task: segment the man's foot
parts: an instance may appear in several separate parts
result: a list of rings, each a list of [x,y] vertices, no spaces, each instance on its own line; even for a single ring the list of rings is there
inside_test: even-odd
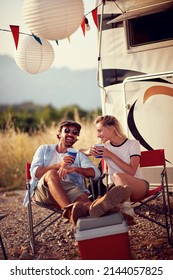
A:
[[[86,206],[83,204],[79,202],[74,202],[76,203],[73,203],[64,208],[63,217],[69,219],[71,223],[75,226],[77,222],[78,219],[84,217],[88,216],[89,214],[89,212]]]
[[[126,186],[115,186],[110,189],[103,197],[99,198],[92,203],[90,207],[90,216],[94,218],[102,216],[110,212],[114,207],[116,210],[116,207],[118,212],[119,208],[119,204],[124,202],[129,198],[131,193],[131,189],[129,186],[125,185]]]

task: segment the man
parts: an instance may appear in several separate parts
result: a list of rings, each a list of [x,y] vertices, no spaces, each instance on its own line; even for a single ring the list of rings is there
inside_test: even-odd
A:
[[[92,203],[88,196],[88,191],[85,187],[83,177],[91,177],[96,180],[100,177],[100,172],[85,154],[79,151],[78,152],[76,157],[67,154],[67,149],[73,147],[74,143],[76,142],[81,130],[81,125],[76,122],[71,120],[66,121],[61,121],[59,127],[57,135],[59,142],[58,144],[41,145],[37,150],[33,158],[30,171],[31,173],[31,197],[34,192],[34,198],[36,201],[40,201],[50,206],[54,206],[56,209],[64,209],[63,216],[71,221],[73,225],[76,225],[77,220],[82,217],[89,215],[94,218],[113,212],[119,211],[119,203],[126,201],[130,194],[128,186],[120,186],[112,187],[103,197],[99,198]],[[28,194],[26,194],[24,201],[24,205],[27,205],[28,201]]]
[[[37,150],[33,158],[30,171],[31,173],[31,188],[32,190],[31,197],[34,192],[34,198],[36,201],[40,201],[50,206],[50,205],[60,209],[64,209],[63,217],[69,218],[71,222],[75,225],[78,218],[89,215],[88,209],[91,203],[90,199],[88,197],[89,192],[85,187],[83,177],[91,177],[94,179],[98,179],[100,175],[99,168],[95,167],[88,157],[82,153],[78,151],[76,158],[67,154],[67,149],[72,147],[78,139],[81,128],[80,124],[72,120],[60,121],[57,137],[59,140],[58,144],[41,145]],[[24,205],[27,205],[28,201],[28,196],[27,194],[24,200]]]

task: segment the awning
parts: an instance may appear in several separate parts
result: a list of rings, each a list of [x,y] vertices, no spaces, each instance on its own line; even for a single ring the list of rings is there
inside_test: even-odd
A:
[[[149,0],[147,3],[142,2],[141,5],[145,5],[140,7],[138,3],[138,7],[133,5],[133,9],[125,11],[119,16],[112,20],[108,22],[107,23],[107,24],[114,23],[130,19],[137,17],[138,17],[142,16],[159,12],[167,9],[171,7],[173,7],[173,2],[172,0],[168,1],[166,1],[158,3],[158,0],[157,1],[157,3],[152,3],[156,1],[150,1],[152,4],[149,5]],[[148,4],[147,7],[146,4],[147,4]]]

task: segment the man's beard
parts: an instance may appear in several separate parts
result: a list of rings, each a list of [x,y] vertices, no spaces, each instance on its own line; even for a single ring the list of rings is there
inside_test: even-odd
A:
[[[68,147],[72,147],[77,140],[72,137],[66,136],[65,139],[65,146]]]

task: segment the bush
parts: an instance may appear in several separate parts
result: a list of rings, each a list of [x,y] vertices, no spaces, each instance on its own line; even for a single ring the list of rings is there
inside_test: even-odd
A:
[[[14,129],[20,129],[21,131],[31,133],[36,130],[44,129],[44,126],[51,126],[52,122],[57,123],[63,118],[68,119],[73,119],[77,117],[82,120],[92,120],[96,114],[100,114],[101,110],[97,109],[94,111],[87,111],[83,110],[76,105],[73,105],[59,109],[56,109],[51,105],[44,106],[36,105],[30,102],[25,103],[18,105],[14,105],[9,107],[4,105],[4,106],[0,105],[0,129],[5,129],[12,122]]]

